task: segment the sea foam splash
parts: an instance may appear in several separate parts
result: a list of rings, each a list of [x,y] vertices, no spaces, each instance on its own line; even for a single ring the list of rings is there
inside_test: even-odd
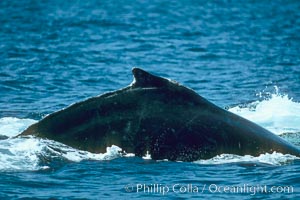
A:
[[[21,119],[9,117],[0,118],[0,134],[9,137],[7,140],[0,140],[0,171],[23,170],[34,170],[47,169],[51,164],[42,161],[57,158],[70,161],[77,162],[84,160],[110,160],[122,156],[129,157],[133,154],[123,154],[121,148],[114,145],[107,148],[106,153],[101,154],[96,154],[85,151],[81,151],[55,141],[38,138],[32,136],[24,138],[14,138],[30,125],[37,121],[30,119]],[[295,136],[300,133],[300,103],[294,101],[286,95],[282,95],[278,92],[271,94],[269,98],[264,99],[260,101],[256,101],[242,106],[234,106],[228,110],[250,120],[279,135],[284,135],[291,132],[293,136],[287,139],[294,144],[300,144],[300,136],[297,143]],[[271,154],[266,153],[256,157],[248,155],[244,156],[225,154],[219,155],[211,159],[205,160],[199,160],[194,163],[200,164],[214,164],[237,163],[251,162],[252,163],[263,163],[273,165],[281,165],[300,158],[275,152]]]
[[[122,156],[120,147],[113,145],[111,147],[107,147],[106,152],[97,154],[85,151],[81,151],[55,141],[37,138],[32,136],[24,138],[9,138],[9,139],[0,141],[0,171],[33,170],[48,169],[49,167],[47,164],[52,164],[48,162],[55,159],[77,162],[84,160],[110,160]],[[48,161],[45,164],[44,160]]]
[[[96,154],[85,151],[81,151],[55,141],[45,139],[37,138],[33,136],[19,137],[17,138],[13,137],[18,135],[30,125],[36,122],[35,120],[27,119],[21,119],[9,117],[5,117],[0,119],[0,135],[4,135],[10,137],[4,140],[0,140],[0,171],[30,170],[34,170],[45,169],[50,168],[42,162],[43,158],[48,158],[44,160],[51,160],[51,158],[56,158],[58,157],[62,160],[67,160],[77,162],[84,160],[109,160],[113,159],[122,155],[121,151],[122,149],[117,146],[113,145],[107,148],[105,153]]]
[[[194,163],[208,165],[222,164],[235,163],[251,163],[255,165],[257,163],[261,163],[269,165],[274,165],[278,166],[279,165],[283,165],[292,162],[293,160],[300,159],[295,156],[291,155],[274,152],[272,154],[266,153],[256,157],[249,155],[242,156],[230,154],[222,154],[210,159],[194,161]]]
[[[300,145],[300,103],[294,101],[285,94],[280,94],[278,87],[275,86],[275,93],[268,93],[267,98],[263,98],[262,92],[257,95],[263,99],[244,105],[239,105],[228,109],[229,111],[234,113],[256,123],[274,133],[281,136],[286,139],[290,142],[298,146]],[[208,165],[215,164],[242,163],[261,163],[271,165],[283,165],[299,158],[292,155],[273,152],[272,154],[266,153],[256,157],[249,155],[242,156],[229,154],[224,154],[216,156],[213,158],[205,160],[198,160],[193,163]]]
[[[9,137],[13,137],[17,135],[27,128],[27,127],[36,122],[36,120],[28,119],[22,119],[11,117],[3,117],[5,118],[0,118],[0,135],[8,136]]]
[[[278,89],[279,88],[275,87],[275,93],[268,96],[271,96],[261,101],[256,101],[246,105],[240,106],[236,106],[229,109],[229,111],[241,116],[254,122],[276,134],[280,135],[284,133],[300,133],[300,102],[294,102],[293,99],[288,97],[288,95],[284,95],[280,94]],[[257,95],[261,96],[261,93]]]

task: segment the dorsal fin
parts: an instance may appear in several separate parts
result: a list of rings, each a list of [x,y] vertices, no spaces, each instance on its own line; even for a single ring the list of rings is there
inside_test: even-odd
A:
[[[168,85],[170,81],[164,78],[159,77],[151,74],[139,68],[133,68],[132,71],[134,78],[135,79],[132,85],[132,87],[139,87],[143,88],[152,87],[163,87]]]

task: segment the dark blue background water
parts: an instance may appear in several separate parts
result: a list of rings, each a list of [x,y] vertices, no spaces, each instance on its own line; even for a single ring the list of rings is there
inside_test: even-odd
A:
[[[177,81],[195,90],[201,95],[222,107],[249,102],[257,99],[257,93],[276,85],[296,101],[300,101],[300,2],[296,0],[252,1],[166,1],[162,0],[144,1],[125,0],[95,1],[65,1],[61,0],[43,1],[2,0],[0,6],[0,117],[12,117],[40,119],[44,115],[86,98],[126,86],[132,81],[131,68],[137,66]],[[92,161],[54,165],[51,170],[28,172],[0,172],[0,197],[36,197],[43,198],[54,197],[99,199],[105,197],[114,199],[137,198],[145,198],[143,194],[128,193],[124,192],[124,185],[132,183],[160,183],[164,184],[183,183],[193,183],[197,184],[212,183],[234,184],[239,183],[279,185],[293,185],[298,188],[294,194],[262,194],[254,196],[258,198],[280,197],[285,198],[299,196],[299,162],[279,167],[229,165],[213,166],[203,166],[190,163],[179,163],[146,161],[136,158],[122,158],[106,162]],[[218,194],[218,198],[249,198],[249,195]],[[181,198],[191,197],[200,198],[204,196],[189,194],[173,195],[166,196]],[[145,196],[161,198],[163,196],[150,194]],[[206,197],[216,198],[216,194],[206,194]]]

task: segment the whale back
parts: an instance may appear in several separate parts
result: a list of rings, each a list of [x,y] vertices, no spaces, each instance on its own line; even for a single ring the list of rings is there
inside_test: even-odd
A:
[[[127,152],[134,153],[138,156],[144,155],[148,150],[151,154],[153,159],[164,159],[189,161],[210,158],[216,155],[224,153],[259,155],[260,153],[277,151],[296,155],[300,155],[299,150],[277,136],[263,128],[245,119],[218,107],[199,95],[194,91],[175,82],[149,73],[139,68],[133,68],[132,72],[134,77],[133,83],[125,88],[88,99],[51,114],[26,129],[21,135],[35,135],[39,137],[55,140],[76,148],[96,153],[104,153],[109,145],[117,145]]]

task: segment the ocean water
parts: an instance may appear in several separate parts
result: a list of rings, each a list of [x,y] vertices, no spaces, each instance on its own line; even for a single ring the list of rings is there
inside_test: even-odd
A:
[[[253,121],[300,147],[300,2],[296,0],[252,1],[219,0],[215,1],[193,0],[177,1],[155,0],[112,0],[68,1],[2,0],[0,6],[0,135],[9,137],[5,140],[0,140],[0,199],[193,199],[296,199],[300,197],[300,161],[297,157],[276,152],[272,154],[263,154],[257,157],[222,154],[208,160],[200,160],[193,162],[184,162],[156,161],[131,155],[120,155],[118,146],[108,147],[105,154],[94,154],[74,149],[57,142],[33,137],[21,138],[14,137],[31,124],[51,113],[78,101],[126,86],[132,82],[131,68],[140,67],[155,74],[175,80],[193,89],[202,96],[219,106]]]

